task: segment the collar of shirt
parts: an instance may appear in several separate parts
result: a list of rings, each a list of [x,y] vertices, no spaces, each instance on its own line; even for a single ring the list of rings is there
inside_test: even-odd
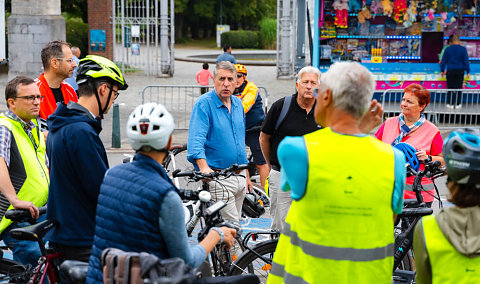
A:
[[[28,133],[32,131],[36,126],[34,122],[32,121],[31,121],[28,123],[23,120],[10,110],[7,110],[5,114],[7,117],[15,121],[19,122],[22,126],[23,129]]]
[[[225,105],[220,99],[218,93],[217,95],[215,90],[212,90],[213,93],[215,98],[214,99],[215,106],[218,108],[225,107],[226,107]],[[230,96],[231,104],[232,108],[236,108],[237,107],[237,103],[234,98],[236,98],[233,94]]]

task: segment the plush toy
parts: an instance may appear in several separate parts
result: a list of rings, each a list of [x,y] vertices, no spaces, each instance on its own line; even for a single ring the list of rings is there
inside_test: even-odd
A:
[[[358,19],[359,23],[363,24],[364,23],[366,19],[371,19],[372,17],[370,12],[365,6],[358,14]]]
[[[453,12],[442,12],[441,15],[441,23],[443,27],[447,27],[448,26],[457,20],[455,18],[453,15]]]
[[[362,8],[362,1],[360,0],[349,0],[351,1],[347,1],[349,5],[348,11],[349,10],[351,12],[355,12],[361,10]]]
[[[378,1],[372,0],[370,7],[370,10],[371,14],[379,14],[383,13],[383,8],[380,2]]]
[[[407,11],[403,17],[404,22],[403,25],[407,28],[411,26],[412,26],[413,22],[415,22],[417,13],[417,9],[418,1],[414,0],[410,1],[410,5],[407,10]]]
[[[391,0],[381,0],[381,2],[383,9],[383,14],[387,16],[391,16],[393,11],[393,7],[391,2],[389,1]]]
[[[393,12],[394,16],[394,20],[399,23],[402,23],[403,19],[403,15],[404,15],[407,9],[407,5],[406,0],[395,0],[394,3],[394,8]]]
[[[335,0],[335,1],[332,5],[336,12],[334,25],[338,27],[339,28],[347,28],[348,26],[348,8],[349,8],[348,4],[348,0]]]

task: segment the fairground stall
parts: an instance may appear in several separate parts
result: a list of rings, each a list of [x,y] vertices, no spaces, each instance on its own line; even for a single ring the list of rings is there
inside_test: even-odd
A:
[[[480,14],[480,0],[407,0],[315,0],[315,8],[312,50],[312,65],[319,67],[323,72],[335,61],[353,60],[361,62],[375,75],[376,83],[375,98],[381,101],[388,116],[399,114],[404,88],[413,83],[420,84],[431,91],[431,103],[425,111],[429,119],[442,128],[456,127],[463,125],[480,126]],[[454,34],[458,35],[463,46],[467,49],[470,65],[470,76],[465,76],[463,90],[447,90],[446,78],[441,76],[440,63],[442,53],[449,37]],[[447,93],[457,91],[461,96],[462,108],[449,109],[446,105]]]
[[[457,34],[460,38],[461,42],[467,49],[471,67],[470,78],[466,79],[464,89],[480,89],[480,3],[472,1],[444,0],[437,1],[425,0],[393,0],[316,0],[315,24],[313,46],[313,65],[325,70],[333,62],[345,60],[353,60],[361,62],[375,74],[377,81],[377,90],[402,89],[412,83],[419,83],[429,89],[446,89],[446,79],[440,75],[439,56],[450,35]]]

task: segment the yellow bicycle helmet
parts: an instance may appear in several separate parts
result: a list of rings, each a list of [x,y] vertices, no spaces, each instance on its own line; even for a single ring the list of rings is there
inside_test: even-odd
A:
[[[245,75],[246,77],[247,73],[247,70],[245,66],[241,64],[236,64],[234,65],[237,71],[237,73],[241,73]]]
[[[90,79],[95,79],[106,78],[111,79],[112,83],[118,85],[118,90],[126,90],[128,87],[122,74],[120,70],[117,65],[108,59],[100,56],[94,55],[88,55],[79,61],[79,66],[77,72],[77,77],[76,77],[78,85],[86,82]]]

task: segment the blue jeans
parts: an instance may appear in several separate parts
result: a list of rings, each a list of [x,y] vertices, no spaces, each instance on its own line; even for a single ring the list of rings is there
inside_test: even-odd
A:
[[[35,268],[38,264],[38,260],[41,256],[41,252],[38,243],[33,241],[23,241],[15,239],[10,236],[10,231],[15,228],[21,228],[26,227],[31,225],[27,222],[22,223],[14,223],[4,230],[0,236],[3,240],[6,246],[13,252],[13,256],[14,260],[24,265],[30,264]],[[46,220],[46,214],[42,214],[36,222],[40,222]]]

